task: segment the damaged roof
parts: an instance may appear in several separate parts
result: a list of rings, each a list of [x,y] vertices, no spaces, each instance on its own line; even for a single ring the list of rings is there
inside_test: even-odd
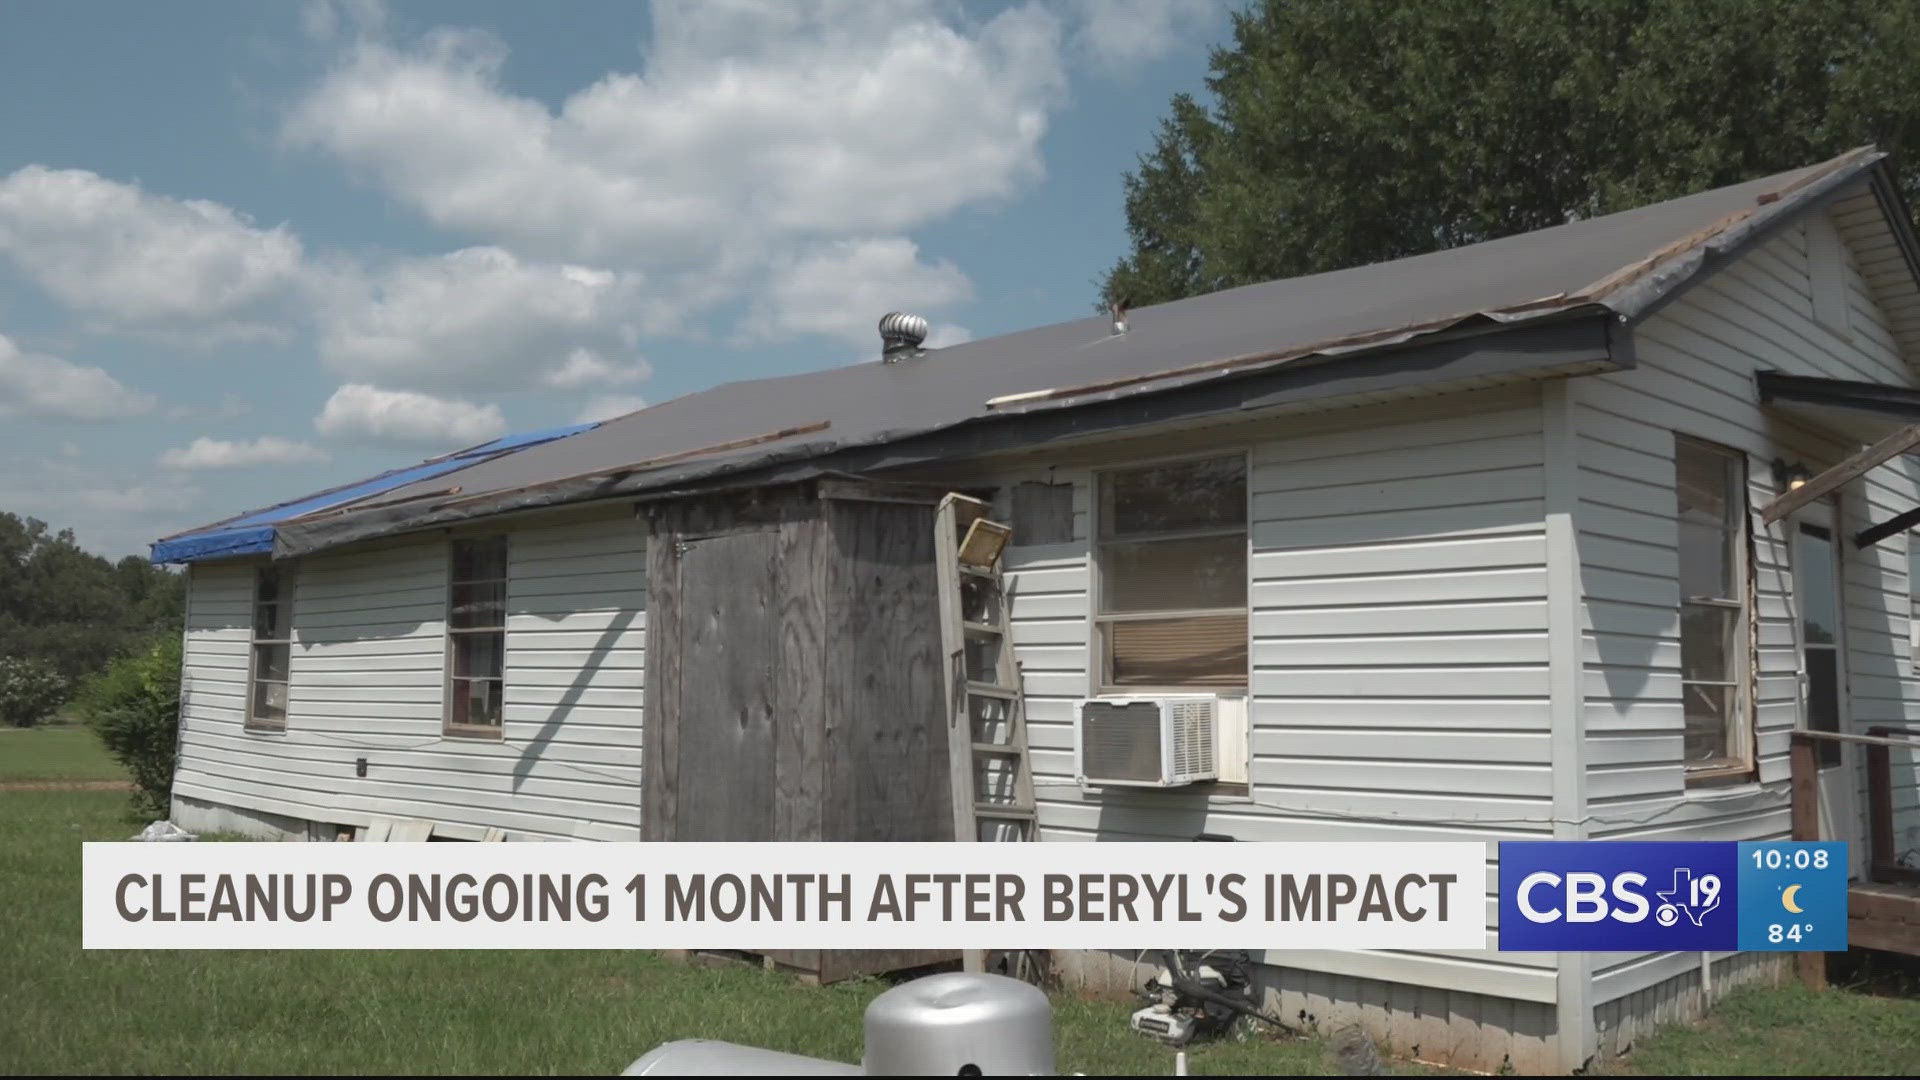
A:
[[[1824,163],[1612,215],[1399,260],[1227,290],[1129,312],[1126,333],[1115,334],[1103,314],[930,351],[895,362],[872,362],[795,375],[725,384],[646,408],[561,440],[530,447],[385,491],[377,506],[332,506],[326,516],[293,517],[276,523],[274,554],[279,557],[500,513],[623,495],[650,495],[808,461],[825,464],[852,448],[880,447],[936,432],[992,427],[1016,418],[1125,400],[1335,358],[1343,369],[1361,370],[1375,355],[1438,335],[1559,321],[1584,313],[1627,323],[1776,225],[1840,192],[1868,186],[1898,207],[1879,152],[1864,147]],[[1900,211],[1891,217],[1912,260],[1911,234]]]

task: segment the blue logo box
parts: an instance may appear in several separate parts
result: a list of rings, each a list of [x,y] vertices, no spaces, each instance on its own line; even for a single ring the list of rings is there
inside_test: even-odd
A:
[[[1814,951],[1846,949],[1846,845],[1842,843],[1581,841],[1577,842],[1502,842],[1499,846],[1499,948],[1503,951],[1722,951],[1745,950]]]
[[[1844,951],[1847,947],[1847,844],[1840,842],[1744,842],[1739,844],[1737,890],[1741,900],[1739,946],[1743,950],[1808,951]]]

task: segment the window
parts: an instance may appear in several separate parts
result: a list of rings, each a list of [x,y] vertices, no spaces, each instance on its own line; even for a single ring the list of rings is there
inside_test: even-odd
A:
[[[251,637],[251,668],[246,727],[257,730],[280,731],[285,730],[291,648],[294,580],[291,567],[268,565],[256,569]]]
[[[450,733],[496,738],[501,734],[507,562],[507,540],[503,537],[453,541],[451,552],[448,625],[448,672],[446,730]]]
[[[1747,593],[1745,457],[1735,451],[1679,435],[1676,439],[1676,478],[1679,554],[1682,690],[1684,705],[1684,757],[1689,770],[1723,772],[1744,768],[1748,760],[1746,670],[1746,597]]]
[[[1243,454],[1110,471],[1099,476],[1097,561],[1099,574],[1096,630],[1100,640],[1102,686],[1213,689],[1245,688],[1248,680],[1247,549],[1247,466]]]

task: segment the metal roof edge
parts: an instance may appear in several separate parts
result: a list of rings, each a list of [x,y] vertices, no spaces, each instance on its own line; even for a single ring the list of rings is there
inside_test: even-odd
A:
[[[1875,175],[1888,154],[1866,145],[1835,158],[1829,171],[1803,179],[1796,188],[1760,195],[1755,207],[1741,217],[1677,253],[1671,262],[1649,266],[1644,273],[1596,296],[1630,325],[1637,325],[1677,299],[1696,284],[1767,239],[1811,209],[1834,200],[1846,186],[1864,175]]]

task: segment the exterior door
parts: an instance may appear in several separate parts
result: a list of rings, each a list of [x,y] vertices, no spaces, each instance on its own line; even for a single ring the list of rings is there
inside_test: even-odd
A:
[[[777,532],[764,530],[731,533],[687,541],[679,560],[681,674],[677,734],[677,808],[674,839],[682,841],[762,841],[774,838],[775,757],[774,672],[780,622],[774,596],[774,575],[779,556]]]
[[[1792,557],[1796,640],[1799,654],[1800,727],[1812,731],[1850,732],[1843,596],[1842,550],[1833,503],[1822,500],[1793,516]],[[1850,874],[1860,874],[1865,862],[1856,798],[1855,748],[1848,744],[1824,741],[1816,744],[1823,838],[1849,841]]]

